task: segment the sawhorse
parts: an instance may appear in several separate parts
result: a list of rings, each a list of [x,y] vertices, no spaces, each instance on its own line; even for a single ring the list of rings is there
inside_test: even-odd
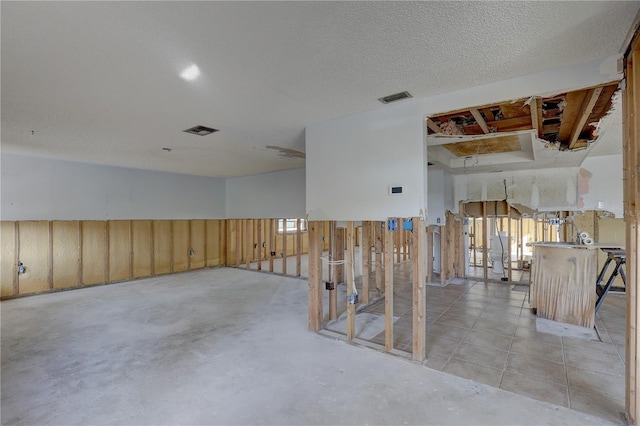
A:
[[[598,277],[596,284],[597,301],[596,302],[595,311],[596,313],[603,302],[605,297],[610,290],[617,290],[624,291],[626,286],[626,278],[624,270],[624,265],[626,262],[626,251],[622,249],[607,249],[603,248],[602,251],[607,253],[608,257]],[[605,285],[602,285],[607,270],[612,262],[615,262],[616,266],[613,272],[607,281]],[[625,287],[612,287],[612,285],[618,275],[621,275]]]

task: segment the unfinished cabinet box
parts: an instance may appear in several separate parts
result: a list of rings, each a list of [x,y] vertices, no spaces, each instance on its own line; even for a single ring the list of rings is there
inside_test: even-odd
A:
[[[533,308],[537,309],[538,317],[589,328],[593,328],[595,323],[595,311],[596,293],[595,284],[597,276],[597,249],[593,246],[576,245],[565,243],[539,243],[534,245],[533,262],[531,276],[531,303]]]

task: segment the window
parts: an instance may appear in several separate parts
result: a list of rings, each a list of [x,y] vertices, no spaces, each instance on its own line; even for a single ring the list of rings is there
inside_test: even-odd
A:
[[[285,228],[287,234],[293,233],[297,233],[297,223],[298,219],[278,219],[278,233],[281,234],[285,232]],[[307,232],[307,223],[306,219],[300,219],[301,232]]]

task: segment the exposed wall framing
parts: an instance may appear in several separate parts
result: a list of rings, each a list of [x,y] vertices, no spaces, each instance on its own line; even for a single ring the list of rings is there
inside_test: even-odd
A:
[[[111,221],[32,221],[0,222],[1,251],[0,296],[4,298],[103,284],[208,267],[225,265],[226,259],[226,220],[115,220]],[[24,273],[17,273],[20,262],[24,265]]]
[[[635,424],[640,417],[640,395],[638,391],[640,376],[640,363],[638,363],[638,342],[640,330],[640,318],[638,308],[640,295],[637,289],[638,271],[640,264],[638,256],[638,245],[640,228],[638,223],[640,199],[640,144],[640,94],[637,89],[640,82],[640,33],[636,32],[625,56],[625,76],[626,88],[623,92],[623,124],[624,128],[623,145],[624,189],[625,219],[627,223],[626,244],[627,258],[626,265],[627,287],[626,295],[627,303],[626,356],[626,369],[625,407],[628,414],[630,423]]]

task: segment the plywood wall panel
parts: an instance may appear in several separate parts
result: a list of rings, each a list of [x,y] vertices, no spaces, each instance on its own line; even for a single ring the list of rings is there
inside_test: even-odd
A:
[[[190,248],[193,249],[193,255],[190,256],[190,269],[197,269],[204,268],[206,263],[205,248],[205,220],[192,220],[190,225]]]
[[[78,269],[80,260],[79,241],[79,229],[77,221],[53,221],[52,226],[53,252],[53,272],[52,276],[53,280],[53,288],[60,289],[74,287],[78,287]]]
[[[163,274],[171,273],[172,244],[171,235],[171,220],[153,220],[153,236],[154,272],[156,275]]]
[[[19,275],[19,294],[25,294],[44,291],[49,289],[49,225],[47,221],[26,221],[19,223],[19,260],[25,265],[25,272]]]
[[[86,285],[101,284],[105,283],[106,261],[106,247],[107,243],[106,228],[106,223],[103,221],[82,221],[82,284]]]
[[[173,220],[173,272],[178,272],[185,271],[189,269],[189,220]]]
[[[126,280],[131,278],[131,221],[125,220],[118,220],[114,221],[109,221],[108,226],[109,236],[109,281],[114,282]]]
[[[14,278],[16,266],[15,261],[16,250],[15,243],[15,222],[3,221],[0,224],[0,297],[5,297],[14,295]]]
[[[206,240],[206,266],[217,266],[221,264],[220,251],[221,242],[220,238],[223,234],[220,228],[223,221],[215,220],[207,220],[205,224]]]
[[[134,220],[132,223],[132,247],[133,277],[135,278],[151,276],[152,272],[151,251],[152,253],[152,224],[150,220]]]
[[[219,220],[219,243],[218,245],[220,253],[220,265],[227,265],[227,228],[229,221],[227,220]]]

